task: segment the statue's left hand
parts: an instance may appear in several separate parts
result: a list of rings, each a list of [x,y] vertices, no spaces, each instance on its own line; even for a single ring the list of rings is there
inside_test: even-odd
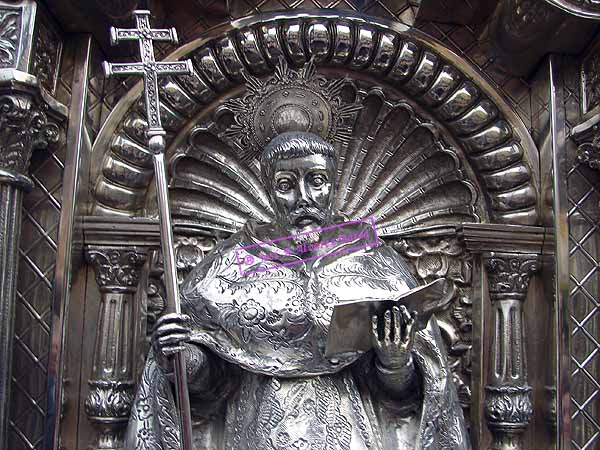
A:
[[[411,354],[416,328],[415,324],[416,318],[416,312],[411,313],[402,305],[398,306],[393,306],[391,310],[387,310],[382,314],[378,316],[377,314],[372,316],[372,330],[371,337],[374,349],[379,360],[380,365],[388,369],[399,369],[404,367],[411,361]]]
[[[186,348],[184,344],[190,340],[190,317],[184,314],[170,313],[162,316],[158,319],[152,333],[152,344],[157,360],[159,367],[166,373],[172,371],[172,359],[173,355],[179,352],[183,352]]]

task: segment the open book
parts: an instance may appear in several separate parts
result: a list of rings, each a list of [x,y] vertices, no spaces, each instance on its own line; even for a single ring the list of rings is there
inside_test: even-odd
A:
[[[417,315],[416,323],[417,331],[424,329],[432,314],[445,308],[450,302],[454,296],[455,290],[454,284],[444,279],[440,279],[408,291],[394,298],[385,300],[377,299],[363,299],[344,302],[335,305],[329,329],[326,351],[326,357],[348,352],[365,352],[371,349],[371,335],[372,331],[371,318],[374,314],[390,309],[395,305],[404,305],[409,312],[416,311]]]

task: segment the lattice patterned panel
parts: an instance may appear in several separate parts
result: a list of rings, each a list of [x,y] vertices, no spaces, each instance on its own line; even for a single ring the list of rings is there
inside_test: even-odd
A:
[[[568,175],[570,263],[571,359],[572,433],[572,449],[591,450],[600,448],[600,275],[600,174],[577,160],[577,148],[572,142],[568,142]],[[565,102],[568,129],[579,119],[580,100],[576,76],[568,77],[565,86]]]
[[[30,175],[35,188],[24,196],[22,212],[22,222],[15,322],[15,332],[9,443],[9,450],[42,449],[44,420],[46,413],[47,366],[50,341],[50,323],[60,215],[65,155],[63,146],[45,150],[35,151],[32,157]],[[71,85],[73,73],[72,49],[67,48],[63,55],[60,79],[57,86],[56,97],[64,104],[69,104],[71,97]]]
[[[41,449],[46,403],[47,371],[47,362],[50,340],[50,327],[53,284],[61,203],[61,194],[64,165],[63,147],[51,152],[45,151],[35,152],[32,161],[31,176],[36,188],[24,197],[23,216],[16,309],[14,355],[9,444],[10,450],[29,449]]]

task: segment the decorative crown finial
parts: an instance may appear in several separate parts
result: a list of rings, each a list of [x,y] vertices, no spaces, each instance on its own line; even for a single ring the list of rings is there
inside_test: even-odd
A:
[[[341,97],[342,89],[351,82],[347,78],[330,80],[316,74],[315,65],[313,59],[307,62],[302,69],[297,71],[290,68],[281,57],[273,75],[265,80],[245,74],[247,93],[242,97],[226,101],[217,114],[229,113],[233,114],[233,123],[223,133],[224,137],[234,142],[240,151],[240,160],[249,161],[257,157],[269,141],[275,136],[287,131],[304,131],[314,133],[331,142],[348,142],[351,136],[351,129],[345,121],[363,106],[355,103],[344,104]]]

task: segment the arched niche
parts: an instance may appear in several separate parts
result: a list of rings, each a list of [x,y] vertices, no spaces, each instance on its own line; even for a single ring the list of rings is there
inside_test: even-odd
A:
[[[232,232],[247,218],[269,214],[253,162],[245,166],[248,177],[237,177],[241,168],[234,145],[222,136],[222,128],[215,121],[215,112],[225,100],[245,95],[244,72],[260,79],[270,76],[281,57],[292,67],[300,68],[313,57],[319,74],[329,79],[350,77],[364,106],[354,125],[354,149],[339,149],[346,160],[360,163],[357,169],[346,167],[346,174],[340,172],[338,188],[344,198],[336,203],[348,213],[370,215],[382,203],[396,215],[379,220],[390,236],[415,227],[462,222],[483,222],[530,225],[538,224],[538,153],[526,127],[503,98],[469,63],[421,32],[397,23],[347,13],[316,10],[254,16],[229,23],[176,50],[167,60],[192,59],[196,72],[193,76],[168,77],[161,81],[162,119],[168,134],[168,155],[171,160],[173,215]],[[93,151],[92,179],[96,215],[140,216],[153,214],[152,156],[146,151],[145,123],[140,82],[116,105],[96,140]],[[383,166],[398,172],[420,170],[431,175],[421,187],[414,176],[409,184],[393,177],[382,178]],[[444,167],[437,175],[421,166],[433,157],[439,160],[429,165]],[[415,156],[412,160],[386,155],[392,146],[398,154]],[[229,189],[212,189],[216,180]],[[396,194],[381,198],[384,189]],[[211,158],[203,149],[216,152]],[[360,198],[348,199],[347,192]],[[358,161],[347,155],[359,154]],[[384,134],[398,132],[394,138]],[[217,216],[228,220],[211,220]]]

